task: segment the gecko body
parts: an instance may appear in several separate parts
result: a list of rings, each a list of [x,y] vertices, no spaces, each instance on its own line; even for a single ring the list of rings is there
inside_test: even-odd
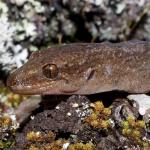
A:
[[[46,50],[34,52],[29,59],[27,63],[17,70],[11,74],[8,79],[7,84],[10,88],[10,89],[16,93],[25,94],[80,94],[84,95],[97,93],[115,90],[125,91],[131,93],[146,93],[150,91],[150,42],[138,41],[127,41],[129,42],[113,43],[106,42],[100,43],[78,43],[52,47]]]

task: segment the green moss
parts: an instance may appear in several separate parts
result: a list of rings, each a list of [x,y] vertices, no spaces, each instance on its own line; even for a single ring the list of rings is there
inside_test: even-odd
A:
[[[128,117],[127,120],[126,120],[122,122],[122,126],[121,130],[123,135],[127,137],[129,137],[127,138],[133,141],[138,145],[139,145],[145,149],[150,146],[149,143],[145,142],[142,138],[143,138],[143,133],[145,133],[145,122],[142,120],[137,120],[133,117]]]
[[[20,94],[15,94],[11,92],[6,88],[0,88],[0,95],[1,101],[3,104],[11,109],[12,108],[17,108],[22,101],[27,99],[28,97],[29,96],[18,95]]]
[[[91,115],[85,119],[85,122],[92,126],[92,127],[97,128],[108,129],[110,127],[110,123],[109,119],[111,114],[111,109],[109,108],[105,108],[102,102],[98,101],[96,102],[91,104],[91,109],[92,107],[93,111]]]
[[[30,146],[29,150],[41,150],[33,145],[31,146]]]
[[[38,131],[36,132],[32,131],[28,133],[27,134],[26,138],[28,141],[35,142],[46,142],[44,141],[50,142],[54,140],[55,138],[55,134],[53,132],[49,131],[47,134],[43,133],[42,133]]]
[[[88,143],[84,143],[86,144],[82,143],[70,144],[69,148],[67,149],[70,150],[94,150],[95,148],[94,144],[90,142]]]
[[[47,133],[36,132],[32,131],[28,133],[27,134],[26,138],[28,142],[27,146],[28,148],[26,149],[31,150],[61,150],[65,149],[63,148],[66,143],[67,145],[67,150],[94,150],[95,147],[93,143],[92,142],[86,143],[79,142],[74,144],[71,144],[68,140],[64,139],[61,139],[55,140],[55,135],[54,133],[50,131],[46,134]]]
[[[45,143],[41,143],[40,146],[38,143],[32,144],[30,146],[28,150],[63,150],[63,144],[67,143],[68,141],[61,139],[60,140],[56,140],[52,142],[46,143],[46,140]]]
[[[68,141],[63,139],[58,139],[60,140],[53,141],[52,143],[42,144],[41,146],[37,146],[34,144],[30,146],[28,150],[64,150],[63,146],[65,145],[63,144],[69,143]],[[92,142],[86,143],[78,142],[80,143],[70,144],[68,145],[67,150],[95,150],[95,147],[93,143]]]
[[[11,119],[11,118],[8,117],[10,116],[1,116],[0,119],[0,149],[8,148],[9,147],[15,143],[14,137],[15,135],[15,131],[16,131],[13,127],[14,124],[13,123]]]
[[[14,141],[5,140],[7,141],[0,140],[0,149],[8,148],[9,147],[14,144]]]

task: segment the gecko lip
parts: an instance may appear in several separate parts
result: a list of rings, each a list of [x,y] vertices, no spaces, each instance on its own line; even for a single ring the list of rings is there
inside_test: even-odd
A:
[[[53,89],[47,93],[44,91],[47,91],[43,89],[45,88],[41,89],[43,88],[36,88],[29,86],[24,87],[22,88],[23,87],[13,86],[9,86],[9,87],[11,90],[12,91],[15,93],[19,94],[28,95],[32,95],[30,94],[34,95],[49,94],[51,95],[58,94],[60,93],[56,90],[53,90]]]
[[[12,79],[10,76],[7,80],[7,85],[11,91],[18,94],[29,95],[38,95],[43,94],[48,95],[46,94],[50,95],[54,95],[58,94],[59,95],[64,94],[66,95],[73,94],[78,91],[78,89],[70,90],[59,90],[54,88],[49,90],[48,91],[48,87],[39,87],[36,85],[37,86],[29,85],[22,85],[21,82],[17,82],[16,80],[12,80]]]
[[[67,90],[63,90],[65,89],[59,91],[63,92],[61,93],[68,94],[73,94],[78,91],[79,91],[79,89]]]

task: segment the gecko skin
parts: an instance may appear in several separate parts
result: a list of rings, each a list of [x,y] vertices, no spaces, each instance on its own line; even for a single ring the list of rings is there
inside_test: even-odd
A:
[[[17,70],[10,75],[7,81],[7,84],[10,89],[16,93],[25,94],[86,94],[84,95],[116,90],[125,91],[131,93],[146,93],[150,91],[150,42],[138,41],[128,41],[114,44],[109,42],[99,43],[78,43],[52,47],[46,50],[36,52],[32,54],[27,63]]]

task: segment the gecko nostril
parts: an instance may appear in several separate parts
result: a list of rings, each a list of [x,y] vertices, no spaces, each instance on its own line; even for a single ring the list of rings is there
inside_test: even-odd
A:
[[[15,78],[12,82],[12,85],[15,86],[19,85],[20,82],[16,79]]]

